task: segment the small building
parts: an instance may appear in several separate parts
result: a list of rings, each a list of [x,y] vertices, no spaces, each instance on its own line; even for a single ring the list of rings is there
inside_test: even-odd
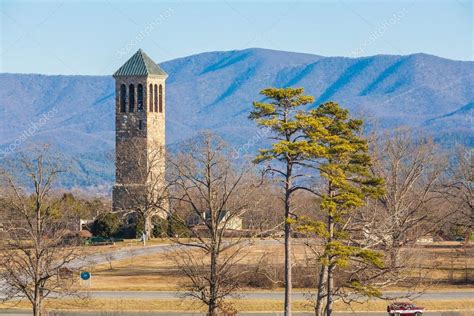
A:
[[[242,230],[243,226],[243,221],[241,217],[236,216],[227,221],[227,229],[236,230]]]
[[[423,236],[422,236],[418,238],[417,237],[416,243],[433,243],[434,241],[434,236],[431,234],[427,234]]]
[[[223,212],[220,216],[218,222],[219,227],[220,229],[225,222],[226,224],[226,229],[231,230],[242,230],[243,226],[243,222],[242,218],[238,216],[234,216],[231,218],[229,218],[229,213],[227,212]],[[199,216],[196,214],[191,215],[187,220],[187,225],[190,226],[198,226],[204,224],[204,220],[208,219],[210,215],[208,211],[201,216]]]

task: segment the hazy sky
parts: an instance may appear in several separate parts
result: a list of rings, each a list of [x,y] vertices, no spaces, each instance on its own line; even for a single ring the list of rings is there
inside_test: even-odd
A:
[[[310,53],[327,56],[344,56],[355,57],[379,54],[408,54],[421,52],[459,60],[473,60],[473,1],[456,0],[448,1],[272,1],[138,1],[16,1],[0,0],[0,72],[60,74],[111,74],[140,47],[157,62],[160,62],[201,52],[221,50],[231,50],[255,47]]]

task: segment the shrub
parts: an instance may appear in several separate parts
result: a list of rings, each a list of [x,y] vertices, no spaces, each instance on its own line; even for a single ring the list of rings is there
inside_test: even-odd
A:
[[[176,219],[174,215],[170,215],[165,219],[158,217],[154,217],[153,220],[154,227],[153,230],[153,237],[173,237],[177,236],[182,237],[189,237],[189,231],[187,227],[182,223]]]
[[[92,228],[92,233],[97,236],[108,238],[112,237],[116,233],[120,227],[121,221],[117,214],[113,213],[109,213],[99,216],[94,222]]]

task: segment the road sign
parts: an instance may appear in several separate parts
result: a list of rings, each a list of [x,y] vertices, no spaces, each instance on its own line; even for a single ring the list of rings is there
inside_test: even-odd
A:
[[[90,272],[84,271],[80,273],[80,275],[81,279],[86,281],[90,279],[91,277],[91,276]]]

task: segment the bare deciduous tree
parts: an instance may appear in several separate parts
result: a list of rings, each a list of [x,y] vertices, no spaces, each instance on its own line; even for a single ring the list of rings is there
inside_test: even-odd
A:
[[[282,212],[278,215],[278,211],[283,210],[283,202],[280,197],[280,188],[269,180],[262,178],[259,187],[258,193],[249,198],[253,199],[249,203],[256,206],[252,212],[246,214],[245,218],[243,218],[243,222],[246,227],[252,227],[256,236],[261,237],[259,238],[272,237],[279,238],[281,234],[284,224]]]
[[[4,247],[0,253],[1,279],[0,290],[7,300],[12,299],[26,298],[31,302],[34,316],[41,315],[43,311],[43,300],[54,292],[60,295],[69,295],[74,293],[69,283],[61,279],[60,269],[69,269],[72,261],[78,258],[80,248],[76,247],[76,239],[72,237],[69,225],[70,219],[67,212],[60,207],[61,203],[52,193],[57,176],[67,170],[62,168],[60,159],[53,157],[46,148],[35,152],[34,157],[23,155],[15,165],[14,172],[9,170],[1,170],[1,180],[4,191],[4,204],[6,216],[5,225],[7,234]]]
[[[375,146],[373,155],[375,159],[372,170],[374,174],[383,178],[386,184],[386,193],[377,200],[369,200],[367,207],[363,208],[355,222],[360,225],[365,247],[377,247],[383,249],[389,256],[389,266],[393,268],[402,268],[403,262],[400,257],[402,248],[414,243],[419,237],[435,232],[449,214],[443,213],[439,208],[443,198],[439,191],[448,161],[440,155],[435,144],[429,138],[417,136],[411,130],[401,129],[385,135],[383,140],[373,145]]]
[[[236,167],[231,164],[227,147],[218,137],[208,133],[204,133],[182,146],[184,150],[171,159],[171,174],[173,186],[173,218],[188,230],[188,235],[194,239],[190,241],[179,237],[173,238],[179,245],[174,257],[180,269],[188,278],[190,282],[186,295],[196,299],[208,306],[208,315],[216,315],[218,309],[227,309],[225,299],[232,295],[238,287],[237,277],[246,272],[236,268],[237,264],[246,256],[242,250],[249,245],[249,239],[243,236],[250,231],[236,230],[242,218],[252,211],[254,199],[250,196],[255,192],[256,185],[249,172],[249,167],[243,166]]]
[[[456,214],[456,220],[453,224],[465,227],[467,231],[466,234],[467,235],[474,229],[474,179],[473,156],[471,152],[465,148],[459,146],[456,150],[456,155],[448,174],[448,176],[442,189],[442,193]],[[464,236],[467,238],[470,236]]]

